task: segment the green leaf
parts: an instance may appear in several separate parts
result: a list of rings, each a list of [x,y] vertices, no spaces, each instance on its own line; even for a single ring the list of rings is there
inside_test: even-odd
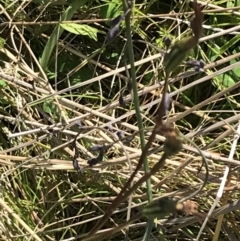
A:
[[[5,43],[5,39],[4,39],[0,37],[0,49],[3,48]]]
[[[238,46],[238,41],[240,40],[239,35],[237,35],[235,36],[229,40],[222,46],[221,47],[218,54],[220,55],[228,51],[229,49],[229,48],[233,47],[234,49],[234,46]]]
[[[115,53],[111,53],[111,58],[114,58],[119,56],[119,53],[113,52]]]
[[[7,86],[6,82],[2,79],[0,79],[0,86],[3,87]]]
[[[231,76],[227,73],[223,74],[222,82],[223,86],[227,88],[234,85],[235,83],[235,82]]]
[[[217,81],[217,83],[226,88],[230,87],[237,83],[240,75],[240,67],[237,67],[231,70],[226,73],[222,74],[216,77]],[[230,62],[230,64],[234,64],[234,63],[238,62],[238,59],[232,59]],[[233,51],[234,55],[238,50],[237,49],[237,51]]]
[[[234,68],[231,72],[233,72],[235,75],[235,77],[237,80],[240,75],[240,67],[238,67]],[[230,62],[230,64],[234,64],[234,63],[238,62],[238,59],[232,59]],[[238,53],[239,49],[238,48],[234,50],[233,53],[234,54]]]
[[[52,114],[52,104],[51,104],[48,102],[44,102],[43,105],[43,109],[46,113],[51,114]]]
[[[227,88],[234,85],[235,83],[234,79],[231,77],[230,73],[226,73],[222,74],[216,77],[217,79],[217,84],[225,88]]]
[[[113,18],[121,14],[122,13],[121,4],[120,5],[119,1],[111,1],[110,3],[103,5],[100,9],[100,17],[103,18]]]
[[[44,49],[42,56],[39,61],[44,71],[46,71],[50,58],[52,55],[53,50],[64,30],[65,29],[59,29],[59,25],[57,25],[53,31]],[[76,11],[87,2],[91,1],[89,0],[80,0],[82,1],[77,0],[68,7],[61,17],[61,21],[64,21],[71,20],[72,17],[75,12]]]
[[[82,24],[70,23],[68,24],[60,24],[61,27],[71,33],[78,35],[84,35],[88,36],[96,41],[97,41],[97,35],[98,31],[97,29],[92,27],[88,25]]]
[[[227,8],[240,6],[240,0],[233,0],[231,1],[227,1]]]

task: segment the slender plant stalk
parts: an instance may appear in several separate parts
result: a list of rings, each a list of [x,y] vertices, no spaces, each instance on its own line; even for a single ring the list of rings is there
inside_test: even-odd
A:
[[[162,99],[158,112],[156,120],[156,124],[146,145],[144,141],[143,127],[139,105],[139,101],[137,91],[136,75],[135,73],[133,48],[131,35],[130,12],[129,9],[133,6],[129,6],[127,2],[123,0],[124,11],[129,13],[125,14],[126,24],[126,30],[128,42],[128,47],[129,59],[131,66],[131,72],[133,91],[134,97],[134,101],[140,134],[140,137],[142,149],[142,154],[136,168],[118,195],[106,211],[102,218],[97,223],[90,232],[89,235],[96,233],[107,221],[113,212],[119,205],[119,204],[127,199],[131,193],[135,191],[142,183],[147,181],[148,190],[151,190],[148,179],[160,169],[164,164],[167,157],[177,154],[182,149],[182,142],[173,128],[163,123],[163,117],[166,111],[166,98],[169,74],[183,61],[190,49],[197,45],[202,29],[202,15],[200,7],[197,5],[196,0],[194,3],[195,17],[191,23],[191,27],[194,33],[194,36],[187,37],[174,45],[169,54],[165,55],[164,62],[166,76]],[[166,136],[166,140],[164,144],[164,153],[157,164],[155,164],[151,171],[148,171],[147,161],[146,159],[148,151],[151,146],[157,133],[158,134]],[[145,175],[136,183],[132,186],[133,179],[144,162],[145,164]],[[149,228],[153,224],[149,221],[148,226]],[[148,193],[149,201],[151,197]],[[149,229],[146,230],[150,235]]]
[[[141,144],[142,152],[146,144],[145,143],[144,133],[143,131],[144,127],[143,126],[141,114],[139,101],[138,94],[138,90],[136,78],[134,54],[132,41],[131,32],[131,13],[127,14],[125,18],[126,22],[126,30],[127,40],[128,56],[131,67],[131,78],[133,90],[133,95],[134,103],[136,114],[138,125]],[[146,182],[148,203],[152,201],[152,197],[151,180],[147,178]],[[147,224],[146,231],[145,236],[144,234],[145,239],[143,240],[148,240],[153,226],[153,220],[149,219]],[[149,167],[147,158],[144,158],[144,170],[146,174],[149,170]],[[125,13],[129,10],[128,2],[127,0],[123,0],[124,11]],[[133,0],[132,3],[133,5]]]
[[[131,28],[130,15],[131,11],[129,11],[129,7],[126,1],[123,0],[124,11],[129,13],[125,15],[126,25],[126,31],[128,42],[128,54],[129,60],[131,67],[131,76],[133,92],[133,96],[136,113],[138,123],[140,139],[142,151],[142,154],[139,160],[139,163],[127,182],[124,186],[119,194],[113,202],[111,206],[107,209],[104,215],[97,223],[90,232],[90,235],[96,233],[106,222],[113,212],[123,200],[123,196],[125,201],[127,197],[132,193],[125,195],[125,193],[130,186],[131,191],[132,189],[131,184],[136,174],[140,169],[144,162],[144,167],[146,174],[149,170],[148,164],[146,159],[148,150],[151,146],[152,142],[155,138],[156,132],[153,132],[149,139],[148,143],[145,146],[144,131],[140,108],[140,104],[139,102],[137,85],[135,69],[134,60],[134,56],[132,40],[131,35]],[[147,182],[148,200],[151,201],[152,197],[151,184],[147,177],[146,182]]]
[[[127,14],[125,18],[126,24],[127,46],[128,50],[128,56],[131,67],[131,77],[133,92],[133,97],[135,108],[137,120],[139,131],[141,146],[142,150],[144,149],[145,145],[144,128],[141,115],[140,106],[138,95],[138,89],[137,85],[136,76],[135,64],[133,47],[131,33],[131,11]],[[147,188],[148,202],[152,201],[152,195],[151,184],[150,180],[147,180]],[[148,162],[146,158],[145,158],[144,162],[144,166],[145,172],[148,172],[149,170]],[[127,12],[129,8],[128,4],[126,0],[123,0],[124,11]]]

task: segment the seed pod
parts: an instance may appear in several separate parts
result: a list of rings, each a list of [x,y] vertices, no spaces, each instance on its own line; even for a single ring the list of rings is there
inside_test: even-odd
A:
[[[130,93],[132,90],[132,83],[129,79],[129,81],[127,81],[127,89]]]
[[[183,61],[186,57],[190,49],[194,48],[197,44],[202,33],[202,26],[203,16],[201,8],[195,1],[194,3],[194,8],[195,16],[193,20],[191,22],[191,27],[194,34],[194,36],[187,37],[180,41],[175,44],[169,53],[165,55],[164,62],[166,74],[168,75]]]
[[[114,130],[113,126],[109,123],[108,122],[107,127],[110,132],[113,132]]]
[[[123,16],[122,15],[118,15],[118,16],[113,19],[112,19],[111,23],[110,23],[112,27],[113,27],[120,24],[123,19]]]
[[[144,207],[142,211],[143,215],[144,216],[148,218],[162,218],[172,213],[174,213],[176,212],[176,208],[178,201],[176,198],[170,197],[164,197],[150,203],[145,207]]]
[[[93,158],[87,161],[87,162],[89,165],[91,167],[103,161],[104,152],[105,152],[104,148],[102,148],[99,153],[99,155],[95,158]]]
[[[124,132],[122,131],[117,131],[116,134],[120,140],[124,138],[125,136]]]
[[[169,49],[169,47],[170,47],[172,42],[170,38],[168,37],[164,37],[163,41],[167,49]]]
[[[116,25],[112,27],[109,31],[107,35],[107,42],[110,44],[115,40],[118,35],[120,31],[120,26],[118,25]]]
[[[190,60],[186,62],[186,65],[192,67],[199,67],[200,66],[200,62],[199,61],[195,59],[196,60]]]
[[[186,201],[177,203],[176,208],[177,213],[180,214],[195,214],[199,213],[198,209],[198,205],[197,203],[190,200],[188,200]]]
[[[74,169],[78,171],[78,173],[83,173],[83,169],[82,168],[79,164],[77,159],[77,155],[75,155],[73,159],[73,165]]]
[[[200,67],[198,66],[193,66],[194,70],[198,72],[200,71]]]
[[[129,0],[127,3],[128,5],[128,9],[131,9],[133,6],[133,1]]]
[[[91,167],[97,164],[98,162],[99,164],[99,162],[98,158],[93,158],[87,161],[87,162],[89,165]]]
[[[75,123],[76,126],[80,128],[84,126],[83,125],[80,120],[77,120]]]
[[[123,94],[120,94],[119,99],[119,105],[123,108],[127,108],[126,102],[125,101],[122,95]]]
[[[164,101],[164,106],[165,112],[166,114],[169,109],[171,101],[170,95],[167,93],[166,93]]]
[[[193,36],[189,37],[187,37],[176,43],[174,45],[170,51],[170,52],[165,55],[163,64],[164,63],[166,74],[170,75],[170,72],[174,71],[181,63],[187,56],[187,55],[191,49],[197,45],[197,41],[195,37]]]
[[[182,149],[182,141],[180,137],[170,136],[171,137],[167,137],[164,143],[164,151],[165,153],[168,157],[176,154]]]
[[[90,146],[90,151],[99,151],[103,149],[103,146],[101,145],[95,145],[91,147]]]
[[[200,68],[204,69],[203,68],[205,67],[205,63],[201,58],[199,61]]]

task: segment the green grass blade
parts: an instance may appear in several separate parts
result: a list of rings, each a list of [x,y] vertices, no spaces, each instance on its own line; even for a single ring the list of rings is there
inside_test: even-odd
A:
[[[138,125],[141,144],[141,147],[143,151],[145,145],[144,128],[141,115],[139,99],[138,94],[138,89],[136,77],[136,72],[134,62],[135,62],[134,58],[134,54],[132,41],[131,30],[131,22],[130,15],[129,13],[126,17],[126,32],[128,44],[128,54],[129,60],[131,67],[131,74],[133,90],[134,102],[136,113]],[[144,235],[147,241],[148,240],[153,226],[153,220],[149,219],[145,235]],[[149,178],[146,183],[147,187],[147,193],[148,201],[151,202],[152,200],[152,195],[151,182]],[[144,167],[145,173],[149,171],[149,167],[147,158],[144,162]],[[128,8],[129,8],[128,5],[127,1],[123,0],[124,11],[127,12]]]
[[[44,71],[45,71],[47,67],[54,48],[57,42],[58,38],[60,38],[61,34],[63,33],[64,29],[62,28],[59,29],[59,25],[57,25],[53,31],[44,49],[42,56],[39,61]],[[82,1],[77,1],[71,4],[62,15],[61,17],[61,21],[67,21],[72,19],[72,17],[76,10],[77,10],[87,2],[87,0],[80,0]]]

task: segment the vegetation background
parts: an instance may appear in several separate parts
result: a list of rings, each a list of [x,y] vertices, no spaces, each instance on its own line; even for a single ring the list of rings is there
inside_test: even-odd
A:
[[[129,60],[126,56],[127,42],[125,22],[121,23],[119,35],[110,45],[107,41],[107,35],[111,26],[111,19],[123,13],[123,4],[121,0],[68,0],[37,0],[19,1],[2,0],[0,6],[0,131],[0,161],[1,165],[0,190],[0,234],[1,240],[81,240],[91,229],[117,195],[135,167],[141,152],[140,140],[137,134],[129,143],[115,144],[105,154],[102,162],[90,168],[87,161],[97,156],[96,146],[113,142],[113,136],[108,132],[122,136],[129,136],[138,131],[133,95],[129,87]],[[168,115],[168,121],[183,134],[193,140],[204,152],[208,159],[210,174],[208,185],[193,201],[198,202],[200,213],[207,213],[214,202],[226,165],[230,170],[223,197],[217,207],[239,200],[239,159],[240,149],[238,144],[232,162],[228,159],[240,117],[239,109],[240,44],[240,0],[211,0],[197,2],[203,6],[204,18],[203,35],[197,48],[191,51],[187,60],[203,60],[205,64],[204,69],[192,68],[183,63],[170,77],[169,92],[172,100]],[[147,139],[151,130],[161,98],[162,85],[164,80],[163,56],[167,49],[168,41],[173,43],[191,33],[189,22],[193,16],[192,0],[179,0],[151,1],[137,0],[133,3],[131,24],[133,47],[141,115]],[[194,148],[186,144],[179,154],[166,161],[164,168],[151,178],[151,191],[154,198],[170,195],[185,196],[204,181],[204,169],[198,174],[201,163],[201,159]],[[149,240],[193,240],[197,235],[203,221],[193,216],[175,216],[174,222],[161,226],[166,219],[156,221]],[[239,204],[225,210],[225,216],[210,219],[201,236],[201,240],[240,240],[240,217]],[[129,215],[134,216],[147,202],[148,186],[142,184],[127,202],[122,202],[103,228],[102,232],[125,222]],[[107,240],[143,240],[147,218],[141,218],[130,225],[127,233],[124,229]],[[79,174],[73,167],[72,162],[74,154],[73,139],[79,131],[79,125],[104,127],[106,131],[95,129],[85,132],[83,137],[77,142],[80,154],[79,163],[84,169],[84,174]],[[150,169],[160,158],[161,149],[147,156]],[[153,147],[161,147],[164,139],[159,135],[154,142]],[[134,181],[140,179],[144,174],[144,168],[137,175]],[[192,159],[191,163],[184,168],[185,160]]]

